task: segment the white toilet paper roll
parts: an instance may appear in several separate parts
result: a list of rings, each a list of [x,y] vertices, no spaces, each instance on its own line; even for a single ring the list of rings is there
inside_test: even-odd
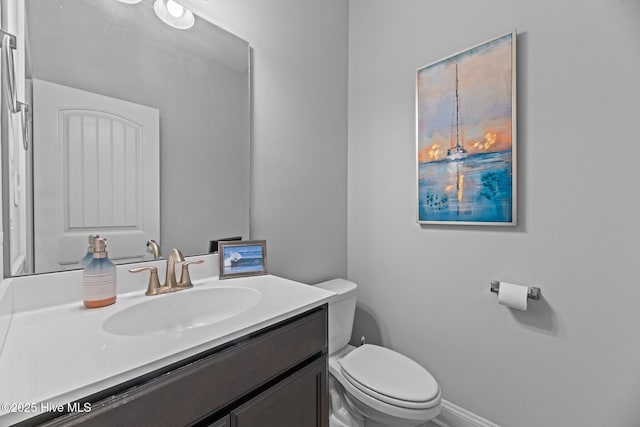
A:
[[[503,305],[525,311],[527,310],[527,301],[528,287],[521,285],[504,282],[500,282],[500,287],[498,293],[498,302]]]

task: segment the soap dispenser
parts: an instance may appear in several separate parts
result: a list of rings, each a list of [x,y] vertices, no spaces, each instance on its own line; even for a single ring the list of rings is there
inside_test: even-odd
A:
[[[106,248],[106,240],[103,238],[95,238],[93,256],[89,264],[84,268],[83,275],[83,296],[85,308],[96,308],[106,306],[115,303],[117,291],[116,288],[116,266],[109,260]]]
[[[94,249],[95,245],[95,240],[100,236],[96,234],[90,234],[88,237],[88,241],[89,245],[87,251],[85,255],[79,262],[80,266],[83,268],[87,266],[91,261],[93,258]]]

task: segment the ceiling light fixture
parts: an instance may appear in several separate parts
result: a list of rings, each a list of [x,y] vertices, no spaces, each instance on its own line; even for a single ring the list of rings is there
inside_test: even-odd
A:
[[[173,0],[156,0],[154,4],[154,10],[159,19],[161,19],[166,24],[178,29],[186,29],[190,28],[194,25],[195,19],[192,12]]]
[[[117,0],[120,1],[121,3],[130,4],[136,4],[140,2],[142,0]]]

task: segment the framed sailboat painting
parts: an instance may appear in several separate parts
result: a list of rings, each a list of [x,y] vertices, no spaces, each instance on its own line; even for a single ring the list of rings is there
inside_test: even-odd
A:
[[[516,225],[516,35],[515,31],[470,48],[418,69],[416,85],[416,142],[417,212],[418,224],[495,225]]]

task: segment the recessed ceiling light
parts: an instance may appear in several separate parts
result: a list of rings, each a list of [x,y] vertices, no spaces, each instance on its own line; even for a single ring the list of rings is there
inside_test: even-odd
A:
[[[195,19],[192,12],[173,0],[156,0],[154,4],[154,10],[159,19],[171,26],[178,29],[186,29],[190,28],[194,25]]]
[[[121,3],[130,4],[136,4],[140,2],[142,0],[117,0],[120,1]]]
[[[180,18],[185,12],[185,10],[183,6],[179,4],[172,0],[168,0],[166,4],[167,10],[172,17],[176,18]]]

